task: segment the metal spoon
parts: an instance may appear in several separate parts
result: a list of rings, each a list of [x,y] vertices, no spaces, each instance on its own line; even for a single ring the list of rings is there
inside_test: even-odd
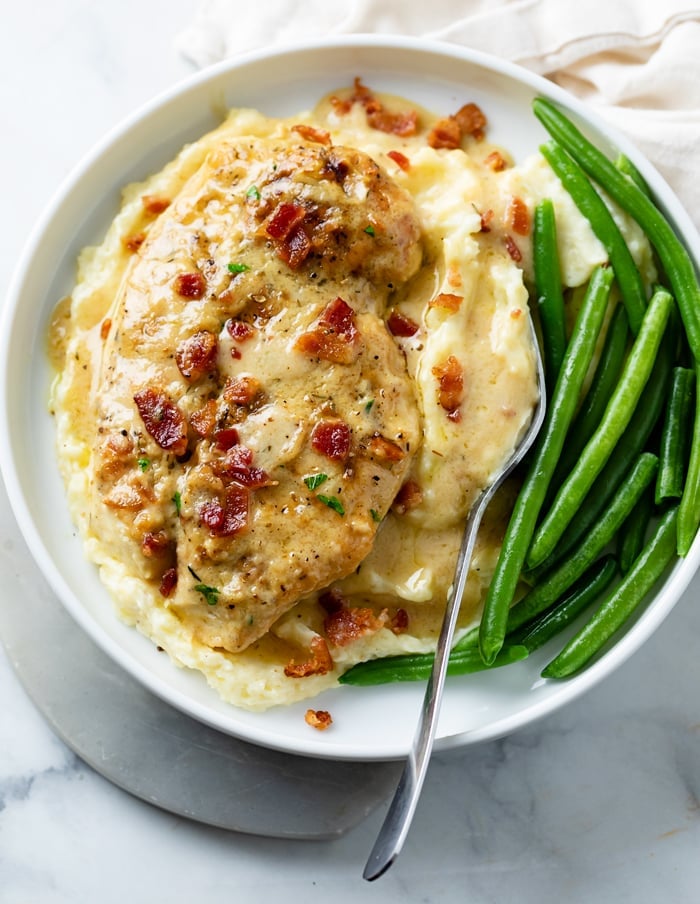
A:
[[[391,865],[401,851],[412,821],[426,774],[433,745],[445,680],[448,660],[461,601],[466,583],[476,537],[484,512],[496,491],[505,479],[520,462],[533,443],[544,419],[546,404],[543,362],[531,319],[530,328],[536,363],[539,399],[529,426],[511,455],[496,474],[491,484],[483,489],[472,508],[466,522],[452,586],[449,594],[432,670],[426,689],[420,718],[409,755],[394,796],[365,867],[363,878],[371,881],[381,876]]]

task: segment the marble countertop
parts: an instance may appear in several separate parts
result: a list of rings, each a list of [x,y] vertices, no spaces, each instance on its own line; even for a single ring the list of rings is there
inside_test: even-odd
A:
[[[384,878],[370,886],[361,879],[361,870],[382,817],[383,807],[338,841],[310,842],[269,840],[203,827],[156,809],[116,788],[83,763],[53,735],[26,696],[0,649],[0,898],[1,904],[205,900],[210,904],[229,901],[382,902],[549,902],[696,902],[700,897],[700,658],[700,580],[696,579],[662,628],[622,669],[563,711],[508,738],[435,758],[403,856]],[[9,4],[3,13],[0,95],[5,118],[0,153],[3,182],[3,233],[0,245],[0,288],[4,288],[31,226],[62,178],[103,133],[138,105],[192,71],[174,48],[174,38],[194,13],[189,0],[36,0]]]

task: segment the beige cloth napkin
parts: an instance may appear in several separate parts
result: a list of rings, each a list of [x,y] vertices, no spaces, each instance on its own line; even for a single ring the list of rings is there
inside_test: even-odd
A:
[[[433,0],[419,5],[408,0],[266,0],[246,5],[237,0],[202,0],[192,22],[177,38],[178,49],[201,67],[247,50],[324,36],[348,33],[387,33],[429,36],[487,52],[510,60],[548,77],[581,98],[628,135],[666,177],[700,228],[700,181],[695,174],[700,162],[700,4],[673,0]]]

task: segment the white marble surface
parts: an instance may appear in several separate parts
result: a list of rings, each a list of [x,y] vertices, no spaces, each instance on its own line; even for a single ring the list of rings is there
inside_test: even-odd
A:
[[[360,872],[381,818],[381,809],[342,839],[331,843],[285,842],[241,836],[190,824],[129,797],[82,764],[51,734],[20,687],[4,655],[0,651],[0,898],[1,904],[205,900],[209,902],[300,900],[307,902],[498,902],[639,903],[700,901],[700,755],[700,581],[695,581],[663,627],[628,664],[579,702],[511,738],[435,759],[407,846],[397,865],[377,884],[363,883]],[[27,0],[23,3],[3,3],[0,91],[4,121],[0,151],[3,221],[0,249],[0,290],[5,287],[21,246],[48,197],[84,151],[127,112],[191,71],[173,48],[173,38],[193,14],[188,0]]]

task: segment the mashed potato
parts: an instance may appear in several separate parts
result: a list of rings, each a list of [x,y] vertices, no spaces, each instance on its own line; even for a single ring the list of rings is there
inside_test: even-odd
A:
[[[124,202],[103,242],[82,252],[75,292],[57,310],[53,332],[59,371],[53,393],[59,456],[73,516],[120,616],[161,646],[178,665],[200,670],[225,701],[254,710],[293,702],[333,686],[342,672],[365,658],[430,650],[439,630],[466,514],[477,495],[519,440],[536,402],[535,368],[527,317],[530,219],[537,197],[551,196],[557,206],[566,284],[581,283],[606,253],[538,157],[515,168],[505,152],[486,144],[482,114],[473,104],[442,120],[397,98],[377,98],[359,82],[308,112],[285,121],[235,109],[218,129],[189,146],[159,173],[124,191]],[[506,487],[489,509],[478,539],[460,615],[460,632],[474,624],[497,557],[513,491]],[[652,260],[640,241],[639,260]]]

